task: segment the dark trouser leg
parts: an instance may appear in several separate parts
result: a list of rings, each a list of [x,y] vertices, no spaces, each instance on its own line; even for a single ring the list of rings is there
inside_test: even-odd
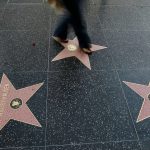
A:
[[[56,29],[54,33],[54,36],[57,37],[61,38],[62,39],[66,39],[67,37],[68,32],[68,28],[70,21],[70,16],[68,15],[66,16],[63,17],[63,18]]]
[[[80,9],[80,5],[82,0],[63,0],[64,4],[66,8],[69,12],[71,17],[70,22],[73,27],[78,38],[80,47],[83,48],[88,48],[91,46],[89,45],[91,42],[89,36],[88,37],[86,26],[83,20],[82,14]]]

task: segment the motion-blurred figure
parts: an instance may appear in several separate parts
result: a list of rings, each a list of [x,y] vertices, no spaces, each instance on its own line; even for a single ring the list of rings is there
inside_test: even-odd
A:
[[[83,18],[81,10],[81,6],[82,0],[48,0],[49,3],[55,8],[59,10],[64,9],[66,9],[68,13],[66,14],[64,18],[59,24],[54,33],[54,37],[56,41],[61,42],[67,43],[67,37],[69,25],[71,25],[73,28],[78,39],[79,43],[79,45],[82,51],[88,54],[91,54],[92,52],[90,48],[91,48],[90,42],[91,43],[90,39],[87,33],[86,24]]]

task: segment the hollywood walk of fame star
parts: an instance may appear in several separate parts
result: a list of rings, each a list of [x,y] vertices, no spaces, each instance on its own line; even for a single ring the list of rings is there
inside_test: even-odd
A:
[[[65,48],[51,61],[56,61],[62,59],[70,57],[74,57],[73,56],[80,60],[85,66],[91,70],[91,67],[89,58],[88,54],[86,54],[82,51],[81,51],[79,47],[79,43],[77,39],[77,38],[72,39],[74,40],[69,40],[68,43],[64,43],[60,42],[60,44]],[[95,51],[104,49],[107,47],[97,45],[91,44],[92,47],[91,48],[92,51]]]
[[[140,112],[138,116],[137,121],[138,122],[142,121],[150,117],[150,83],[148,86],[134,83],[123,81],[123,82],[135,92],[143,98],[144,98],[144,99]]]
[[[43,83],[38,84],[27,87],[20,89],[16,90],[5,74],[4,73],[0,84],[0,131],[11,119],[14,120],[19,121],[25,123],[36,126],[41,127],[40,123],[38,121],[28,107],[26,103],[43,84]]]

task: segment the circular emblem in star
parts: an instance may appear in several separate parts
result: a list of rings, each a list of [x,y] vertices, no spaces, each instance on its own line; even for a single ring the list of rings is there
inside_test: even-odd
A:
[[[10,104],[11,108],[16,109],[20,108],[22,105],[22,100],[18,98],[16,98],[12,100]]]
[[[69,51],[73,52],[77,50],[78,49],[76,45],[72,44],[68,44],[67,47]]]

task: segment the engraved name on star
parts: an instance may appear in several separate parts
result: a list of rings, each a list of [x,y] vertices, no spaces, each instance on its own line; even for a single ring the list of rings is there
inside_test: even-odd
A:
[[[123,81],[126,85],[139,95],[143,98],[144,98],[144,100],[138,116],[137,121],[138,122],[140,122],[150,117],[150,83],[148,86],[134,83]]]
[[[41,127],[41,125],[33,114],[28,107],[26,103],[36,92],[43,84],[44,83],[36,84],[31,86],[16,90],[15,88],[5,74],[3,74],[2,79],[0,85],[0,131],[11,119],[14,120],[19,121],[24,123],[36,126]]]
[[[79,43],[77,37],[76,37],[72,40],[68,40],[68,43],[66,43],[58,42],[65,48],[51,61],[55,61],[70,57],[76,57],[79,61],[80,59],[81,63],[91,70],[91,63],[90,65],[89,55],[84,53],[84,52],[80,50]],[[96,51],[101,50],[106,48],[108,48],[103,46],[91,44],[92,47],[91,48],[92,51]]]

